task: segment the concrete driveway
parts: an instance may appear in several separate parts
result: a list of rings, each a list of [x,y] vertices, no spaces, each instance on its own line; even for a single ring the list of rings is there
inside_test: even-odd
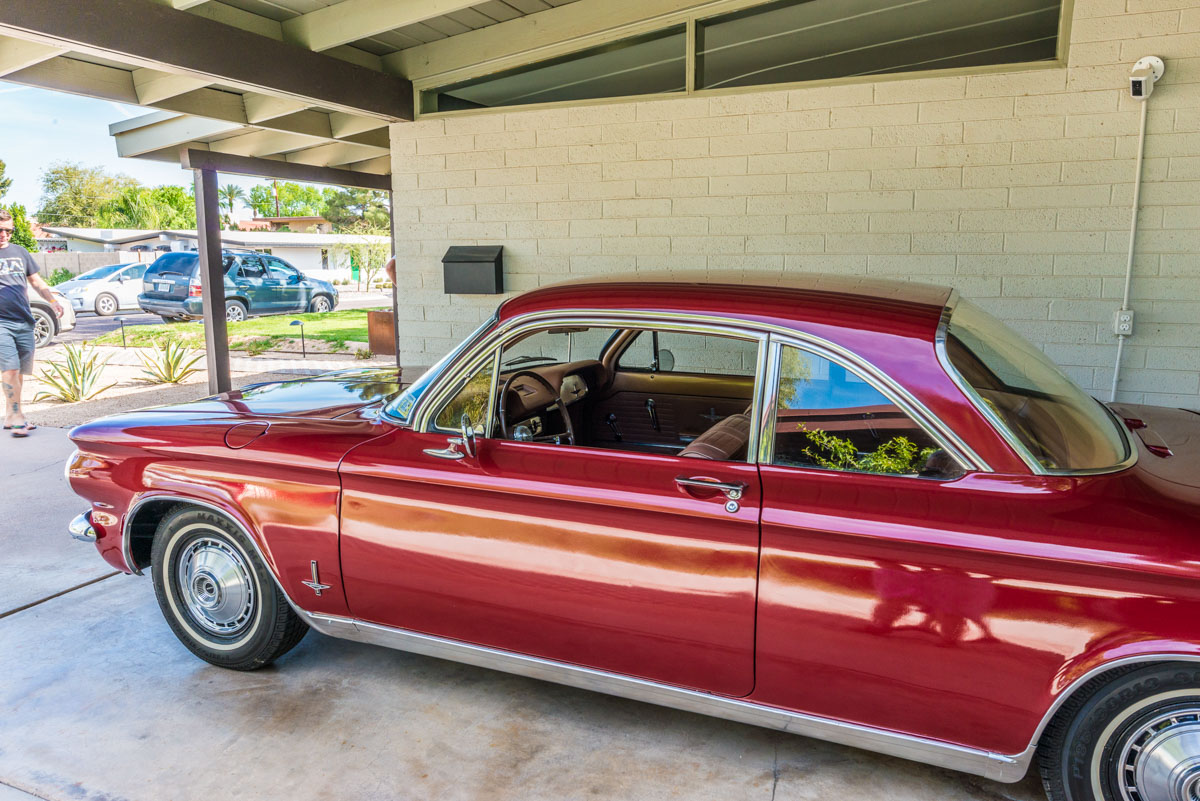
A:
[[[784,801],[795,799],[894,799],[898,801],[1041,801],[1045,798],[1033,773],[1019,784],[1007,785],[798,737],[475,668],[312,634],[273,667],[253,673],[228,672],[197,660],[178,643],[159,614],[149,579],[114,574],[89,545],[69,539],[65,525],[82,507],[63,479],[62,465],[71,448],[65,430],[42,428],[26,441],[0,438],[0,474],[5,482],[0,524],[0,801],[29,800],[160,801],[425,799],[454,800],[685,799]]]

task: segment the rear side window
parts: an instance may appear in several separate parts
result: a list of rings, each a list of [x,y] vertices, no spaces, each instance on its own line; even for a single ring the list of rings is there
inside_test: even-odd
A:
[[[773,464],[849,472],[944,478],[960,476],[962,469],[916,422],[872,385],[850,370],[821,356],[790,346],[783,346],[776,409]]]
[[[709,335],[674,332],[641,331],[621,355],[619,361],[619,369],[634,372],[648,372],[727,375],[748,377],[756,374],[758,342]]]

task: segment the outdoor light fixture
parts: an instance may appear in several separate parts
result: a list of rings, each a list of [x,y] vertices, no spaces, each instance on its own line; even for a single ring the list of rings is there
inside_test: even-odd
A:
[[[300,330],[302,346],[302,358],[306,359],[306,346],[304,334],[304,323],[300,320],[294,320],[289,324],[292,326],[300,326]]]
[[[122,348],[126,348],[125,323],[123,316],[118,316],[114,318],[115,322],[119,323],[121,331],[122,344]]]

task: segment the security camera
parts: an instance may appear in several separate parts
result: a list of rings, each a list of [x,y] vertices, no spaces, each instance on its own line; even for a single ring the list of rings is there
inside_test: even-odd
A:
[[[1136,99],[1145,99],[1149,97],[1153,90],[1155,81],[1152,70],[1148,68],[1136,69],[1130,74],[1130,89],[1132,97]]]
[[[1153,91],[1156,81],[1161,78],[1165,70],[1165,65],[1161,58],[1151,56],[1143,58],[1136,62],[1129,77],[1131,94],[1134,99],[1143,100],[1147,99]]]

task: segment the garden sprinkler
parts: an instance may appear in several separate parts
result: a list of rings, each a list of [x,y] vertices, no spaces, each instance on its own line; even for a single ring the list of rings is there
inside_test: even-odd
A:
[[[306,358],[306,346],[304,334],[304,323],[299,320],[294,320],[289,324],[292,326],[300,326],[300,331],[302,346],[302,358]]]
[[[114,318],[119,324],[121,329],[122,348],[126,348],[125,326],[125,322],[123,317],[119,316]]]

